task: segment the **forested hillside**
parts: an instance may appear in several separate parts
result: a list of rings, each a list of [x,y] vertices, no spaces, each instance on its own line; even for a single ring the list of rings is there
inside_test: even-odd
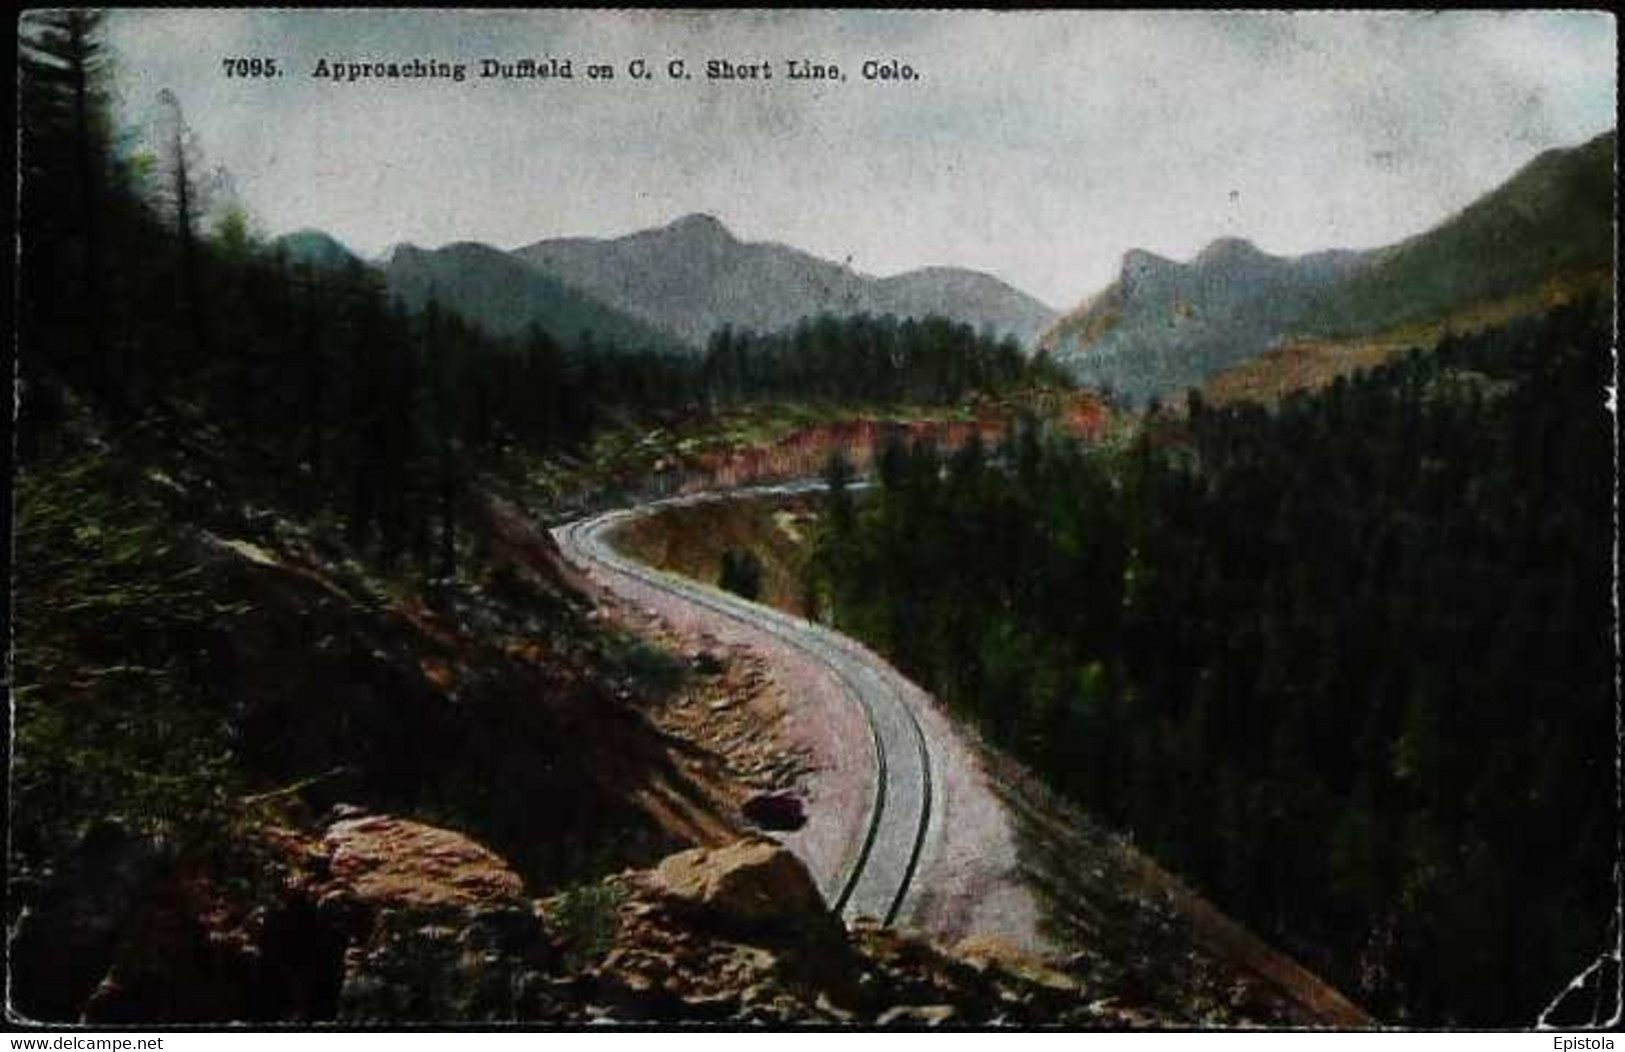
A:
[[[723,400],[736,402],[786,396],[870,402],[906,397],[939,403],[1039,375],[1013,348],[941,321],[817,320],[783,336],[722,338],[708,366],[689,358],[613,348],[615,333],[572,332],[568,345],[537,323],[512,334],[493,334],[452,309],[431,281],[416,290],[415,311],[391,294],[384,277],[320,234],[261,241],[241,208],[208,197],[205,147],[187,124],[179,99],[165,94],[158,134],[133,152],[117,150],[103,89],[104,62],[92,20],[51,37],[24,81],[21,294],[22,456],[32,460],[71,404],[83,399],[117,431],[143,423],[173,436],[207,424],[237,460],[245,493],[343,521],[350,543],[388,567],[410,552],[427,566],[453,528],[454,506],[470,478],[516,449],[544,455],[578,448],[604,422]]]
[[[812,571],[828,619],[870,642],[1066,793],[1094,808],[1233,912],[1318,967],[1385,1019],[1416,1024],[1527,1025],[1603,947],[1612,910],[1616,827],[1609,546],[1610,427],[1601,399],[1610,336],[1605,311],[1591,303],[1419,352],[1268,412],[1251,406],[1213,410],[1193,399],[1187,419],[1154,418],[1127,453],[1090,450],[1030,431],[995,451],[971,445],[944,461],[933,449],[889,449],[872,499],[837,492]]]
[[[933,316],[921,319],[858,315],[845,319],[824,315],[803,321],[786,331],[761,335],[725,326],[712,336],[703,359],[702,374],[706,391],[714,398],[735,401],[808,398],[850,403],[959,404],[973,394],[999,392],[1026,386],[1070,387],[1070,380],[1043,355],[1029,359],[1012,337],[997,339],[968,325]]]
[[[118,434],[139,424],[171,438],[211,427],[213,452],[236,454],[243,491],[315,514],[332,514],[344,522],[351,543],[389,565],[410,550],[428,562],[431,535],[448,531],[462,480],[506,448],[561,449],[581,441],[605,413],[679,404],[695,396],[696,369],[655,355],[569,354],[539,327],[510,339],[491,336],[430,300],[415,314],[389,298],[380,275],[330,245],[303,252],[310,238],[266,244],[253,235],[249,217],[229,200],[210,199],[205,150],[173,95],[162,95],[155,130],[134,150],[117,149],[105,92],[106,65],[96,18],[63,16],[38,33],[24,63],[20,263],[21,454],[26,462],[39,453],[70,406],[83,402]]]
[[[536,879],[564,879],[583,865],[549,838],[617,838],[629,829],[614,793],[570,775],[553,750],[564,725],[606,672],[591,653],[607,643],[545,564],[535,528],[514,528],[484,482],[515,446],[543,454],[573,447],[603,416],[691,398],[693,370],[667,376],[658,358],[570,358],[543,334],[498,341],[432,303],[415,316],[392,304],[375,274],[320,238],[267,246],[230,199],[211,199],[204,148],[167,92],[146,140],[134,146],[113,120],[101,13],[67,9],[29,15],[22,49],[16,597],[8,912],[17,1010],[36,1018],[78,1018],[141,909],[176,910],[165,929],[176,940],[260,906],[281,877],[265,829],[303,822],[307,833],[339,792],[347,802],[430,814],[502,846]],[[165,1019],[210,1012],[265,1018],[312,1009],[290,1003],[274,962],[271,980],[159,980],[151,976],[230,953],[169,959],[102,999]],[[598,801],[583,812],[511,810],[492,786],[533,777],[532,792]],[[209,885],[222,896],[201,920],[150,889],[174,878]],[[559,647],[542,661],[515,656],[519,632],[529,645],[543,632]],[[249,1004],[219,1000],[224,989],[253,991]],[[135,950],[164,958],[162,938]],[[530,773],[493,774],[511,760]]]
[[[495,640],[502,624],[525,624],[532,637],[587,631],[554,610],[540,616],[523,595],[506,604],[481,590],[512,591],[512,568],[492,559],[491,489],[540,461],[576,462],[606,428],[632,430],[655,413],[700,412],[707,401],[747,402],[790,390],[772,379],[834,369],[848,351],[865,363],[830,398],[953,397],[1027,376],[1027,365],[962,329],[934,323],[818,322],[806,330],[833,336],[810,366],[800,337],[765,338],[750,345],[781,349],[747,384],[726,368],[710,373],[693,359],[613,351],[604,340],[567,348],[540,326],[496,336],[458,315],[427,289],[416,312],[389,295],[382,275],[315,231],[266,242],[219,183],[177,97],[164,92],[142,137],[115,126],[102,14],[61,10],[28,18],[22,55],[17,550],[23,628],[17,640],[16,787],[24,802],[14,871],[41,880],[98,817],[169,831],[212,822],[225,785],[242,790],[298,761],[256,725],[218,637],[241,614],[244,588],[220,567],[234,556],[271,574],[285,561],[328,585],[328,640],[366,634],[386,612],[420,621],[431,606],[459,632],[460,603],[486,604],[481,638]],[[861,341],[880,331],[924,334],[884,368],[863,358]],[[333,712],[370,693],[349,681],[329,685]],[[17,910],[50,887],[30,883],[12,903]],[[389,754],[361,728],[358,747]],[[413,697],[434,697],[441,684],[419,685]],[[216,704],[224,690],[238,710]]]

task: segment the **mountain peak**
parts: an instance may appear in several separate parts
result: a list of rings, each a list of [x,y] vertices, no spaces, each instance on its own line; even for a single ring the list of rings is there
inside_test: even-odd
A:
[[[304,227],[281,235],[275,240],[289,242],[302,241],[339,244],[338,240],[326,231],[312,227]]]
[[[386,246],[373,260],[374,265],[387,267],[399,256],[409,256],[414,253],[425,251],[410,241],[399,241]]]
[[[323,267],[342,267],[357,258],[350,249],[327,232],[313,228],[303,228],[277,237],[273,243],[288,255],[292,261]]]
[[[1218,238],[1203,249],[1196,258],[1197,263],[1206,265],[1230,263],[1246,260],[1255,260],[1266,255],[1248,239],[1237,237]]]
[[[1148,250],[1137,248],[1130,248],[1123,254],[1123,263],[1124,267],[1163,264],[1171,263],[1169,259]]]
[[[1179,264],[1167,258],[1146,250],[1135,248],[1125,252],[1122,258],[1120,279],[1129,282],[1179,269]]]
[[[665,228],[670,232],[687,236],[729,241],[736,240],[724,224],[715,216],[708,213],[690,213],[675,220]]]

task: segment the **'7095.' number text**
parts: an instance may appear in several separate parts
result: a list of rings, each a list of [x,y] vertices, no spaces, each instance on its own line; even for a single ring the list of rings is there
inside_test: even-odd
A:
[[[251,58],[229,57],[222,59],[223,72],[227,78],[268,78],[282,76],[282,70],[275,58]]]

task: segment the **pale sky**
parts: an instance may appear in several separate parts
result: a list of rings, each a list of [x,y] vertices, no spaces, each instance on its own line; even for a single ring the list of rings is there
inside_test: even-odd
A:
[[[509,248],[550,236],[621,234],[709,211],[745,240],[778,240],[878,275],[939,263],[987,270],[1063,310],[1112,280],[1127,248],[1187,259],[1217,236],[1242,236],[1277,254],[1383,244],[1423,230],[1491,188],[1543,149],[1577,144],[1613,126],[1616,94],[1614,20],[1601,13],[1327,14],[802,12],[798,13],[117,11],[110,26],[126,118],[139,121],[161,88],[175,90],[211,164],[223,164],[267,233],[320,227],[368,256],[402,240],[428,247],[470,239]],[[470,79],[339,84],[310,77],[318,60],[407,60],[415,57],[467,63]],[[479,81],[479,59],[572,58],[573,81]],[[708,58],[772,62],[771,83],[708,83],[702,69]],[[226,56],[276,56],[287,69],[276,81],[227,80],[220,65]],[[783,77],[786,59],[834,62],[848,74],[845,84],[792,82]],[[865,83],[859,71],[866,58],[901,60],[920,72],[914,83]],[[626,77],[626,63],[642,56],[657,73],[647,82]],[[664,71],[668,59],[684,58],[696,79],[673,82]],[[614,82],[588,82],[588,61],[614,63]]]

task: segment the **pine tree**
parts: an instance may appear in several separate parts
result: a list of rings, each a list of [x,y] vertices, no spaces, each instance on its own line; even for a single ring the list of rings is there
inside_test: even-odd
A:
[[[159,91],[151,133],[156,153],[157,193],[160,207],[170,220],[179,256],[180,283],[187,316],[190,356],[185,365],[188,371],[210,366],[207,306],[205,302],[203,262],[200,257],[200,227],[206,207],[206,191],[198,176],[203,164],[200,141],[185,119],[179,99],[171,90]]]
[[[434,576],[447,581],[454,577],[456,566],[455,516],[458,476],[454,453],[456,425],[450,387],[446,350],[447,326],[438,300],[432,292],[424,309],[421,322],[426,353],[426,364],[431,394],[431,411],[437,451],[438,503],[438,550]]]
[[[38,395],[47,371],[87,382],[111,407],[125,410],[132,373],[121,346],[115,351],[107,338],[110,301],[104,223],[116,179],[111,158],[103,11],[77,9],[26,12],[19,20],[19,176],[20,293],[19,318],[23,331],[36,337],[21,345],[24,379]],[[34,417],[25,406],[25,420]]]
[[[852,463],[841,450],[833,450],[825,462],[823,477],[827,490],[831,528],[838,539],[851,531],[855,513],[853,500],[850,489],[853,476]]]

